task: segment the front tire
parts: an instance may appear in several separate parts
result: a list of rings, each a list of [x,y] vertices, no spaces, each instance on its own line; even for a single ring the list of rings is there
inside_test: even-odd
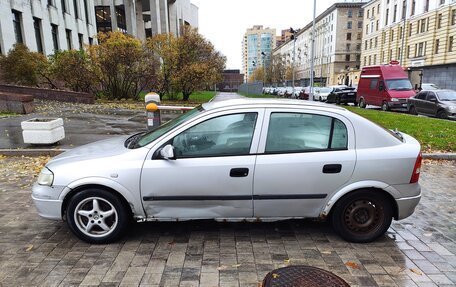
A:
[[[365,109],[367,105],[364,99],[362,97],[359,102],[359,107],[364,109],[364,107]]]
[[[338,105],[342,104],[341,103],[341,100],[339,96],[338,95],[335,99],[335,103]]]
[[[393,213],[391,204],[387,198],[378,191],[370,190],[364,190],[351,193],[341,198],[337,203],[332,214],[332,221],[333,227],[343,239],[350,242],[363,243],[372,242],[384,234],[388,229],[391,224]]]
[[[130,217],[125,206],[119,197],[111,192],[98,189],[87,189],[76,194],[69,201],[66,214],[66,218],[70,229],[80,239],[89,243],[104,244],[112,242],[119,238],[126,231]]]
[[[409,113],[413,115],[418,115],[418,114],[415,107],[413,106],[411,106],[409,110]]]
[[[388,103],[385,101],[383,101],[381,108],[383,111],[388,111],[389,109]]]
[[[447,119],[447,113],[443,110],[439,110],[437,113],[437,117],[441,119]]]

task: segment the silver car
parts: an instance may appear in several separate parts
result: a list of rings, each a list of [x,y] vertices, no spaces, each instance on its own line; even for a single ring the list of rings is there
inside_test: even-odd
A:
[[[169,221],[201,219],[211,219],[227,221],[273,221],[294,218],[330,218],[336,231],[346,240],[354,242],[370,242],[383,235],[389,227],[393,218],[397,220],[405,218],[412,214],[421,197],[419,179],[421,159],[420,145],[414,138],[402,133],[389,131],[343,108],[315,102],[277,99],[244,99],[206,103],[149,132],[114,138],[79,147],[55,157],[43,168],[33,189],[32,196],[40,216],[56,220],[64,219],[77,237],[90,243],[105,243],[114,241],[125,232],[131,219],[138,221]]]

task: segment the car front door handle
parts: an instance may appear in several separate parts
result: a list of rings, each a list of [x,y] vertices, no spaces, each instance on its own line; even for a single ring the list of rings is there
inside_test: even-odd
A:
[[[330,173],[328,174],[335,173],[340,173],[341,169],[342,169],[342,165],[340,164],[326,164],[328,165],[324,165],[323,168],[322,172],[325,173]]]
[[[249,173],[249,169],[247,168],[234,168],[230,170],[230,177],[247,177]]]

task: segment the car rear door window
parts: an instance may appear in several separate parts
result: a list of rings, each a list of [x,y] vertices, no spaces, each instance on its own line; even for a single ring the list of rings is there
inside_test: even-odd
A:
[[[421,100],[425,100],[426,98],[427,92],[422,92],[418,93],[415,97],[417,99]]]
[[[257,113],[240,113],[221,116],[213,118],[198,124],[186,130],[172,139],[172,144],[175,149],[176,158],[187,158],[217,156],[232,156],[249,154],[257,117]]]
[[[435,93],[431,92],[429,92],[428,91],[426,100],[428,101],[437,100]]]
[[[271,113],[265,150],[266,153],[279,153],[298,152],[321,151],[338,149],[347,149],[347,130],[344,124],[340,120],[327,116],[311,114],[297,113]]]

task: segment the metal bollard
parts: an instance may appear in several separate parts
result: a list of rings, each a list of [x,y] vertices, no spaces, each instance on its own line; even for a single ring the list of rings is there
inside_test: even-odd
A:
[[[157,127],[160,126],[161,122],[160,111],[158,107],[160,103],[160,96],[156,93],[151,92],[145,95],[145,102],[147,114],[147,127],[149,130]]]

